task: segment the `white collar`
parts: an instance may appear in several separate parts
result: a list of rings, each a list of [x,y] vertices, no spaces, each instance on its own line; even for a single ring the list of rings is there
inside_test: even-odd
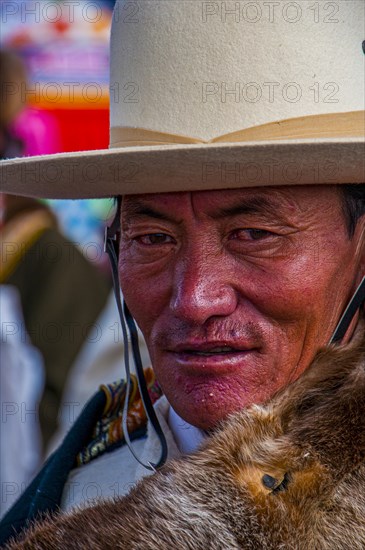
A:
[[[168,415],[168,423],[180,452],[183,454],[189,454],[197,450],[206,437],[204,431],[189,424],[180,417],[170,405]]]

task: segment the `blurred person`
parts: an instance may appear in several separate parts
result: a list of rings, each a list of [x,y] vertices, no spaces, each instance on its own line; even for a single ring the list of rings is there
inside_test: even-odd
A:
[[[43,154],[50,154],[60,152],[61,148],[60,134],[56,120],[51,114],[44,110],[35,108],[27,103],[28,78],[26,66],[22,58],[13,51],[2,49],[0,55],[0,159],[24,156],[31,156]]]
[[[64,384],[76,356],[104,305],[108,294],[109,287],[106,279],[59,230],[56,217],[47,206],[33,199],[2,195],[3,226],[0,231],[2,250],[0,269],[0,282],[15,286],[19,292],[26,328],[34,345],[42,352],[46,373],[45,387],[40,404],[40,422],[44,446],[48,443],[57,426],[57,421]],[[25,65],[19,56],[9,51],[0,51],[1,79],[1,158],[28,154],[46,154],[54,152],[55,140],[47,140],[47,127],[41,123],[32,125],[31,121],[43,122],[40,115],[27,110],[22,91],[27,81]]]
[[[0,233],[2,252],[0,268],[0,283],[15,286],[19,291],[26,329],[34,346],[40,350],[44,360],[46,375],[45,387],[40,404],[40,422],[44,444],[46,445],[57,426],[57,417],[61,403],[63,388],[72,365],[82,345],[94,328],[95,321],[104,307],[109,291],[109,285],[106,278],[89,262],[77,248],[60,233],[55,216],[47,206],[31,199],[3,195],[4,223]]]
[[[0,442],[0,483],[1,487],[0,516],[4,514],[25,488],[41,464],[42,451],[41,436],[38,419],[38,405],[43,391],[44,381],[44,370],[42,357],[40,353],[31,343],[25,330],[19,294],[16,288],[9,285],[0,285],[0,308],[1,330],[0,357],[0,395],[1,417]]]
[[[24,103],[22,99],[22,85],[26,80],[26,71],[25,66],[21,58],[12,52],[8,51],[0,50],[0,149],[0,158],[10,158],[19,156],[23,156],[25,145],[21,138],[14,133],[12,126],[14,121],[24,108]]]

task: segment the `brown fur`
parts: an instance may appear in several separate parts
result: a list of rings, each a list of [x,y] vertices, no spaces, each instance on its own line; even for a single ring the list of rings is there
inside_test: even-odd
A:
[[[279,394],[265,406],[256,406],[232,416],[209,439],[202,450],[182,460],[171,462],[155,475],[142,480],[126,497],[100,503],[94,507],[48,519],[29,530],[22,541],[9,544],[8,549],[57,550],[109,549],[142,550],[231,550],[235,549],[264,550],[363,550],[365,546],[365,343],[364,328],[361,324],[354,342],[349,346],[321,351],[301,378]],[[262,481],[266,473],[277,480],[270,490]]]

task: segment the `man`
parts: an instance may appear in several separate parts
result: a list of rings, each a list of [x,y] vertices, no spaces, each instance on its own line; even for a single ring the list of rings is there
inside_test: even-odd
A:
[[[15,185],[18,193],[59,196],[117,196],[121,212],[109,232],[119,246],[119,278],[126,303],[145,336],[156,377],[164,394],[154,407],[167,442],[168,458],[194,450],[224,416],[252,403],[262,403],[306,370],[317,349],[328,342],[365,273],[364,143],[362,22],[364,5],[358,1],[339,4],[340,15],[324,25],[329,14],[321,13],[319,22],[307,1],[264,14],[265,3],[256,3],[256,19],[246,3],[235,3],[233,14],[225,3],[149,1],[134,5],[121,1],[116,4],[111,41],[111,151],[4,164],[4,185]],[[148,472],[135,462],[124,443],[126,424],[133,425],[134,454],[147,468],[157,464],[161,451],[158,436],[149,428],[146,440],[135,396],[130,398],[130,411],[121,431],[121,411],[126,388],[118,386],[110,389],[109,402],[100,391],[89,404],[59,449],[4,521],[5,528],[19,529],[27,520],[47,510],[68,508],[94,498],[126,493],[133,483]],[[350,340],[358,312],[343,338]],[[151,379],[149,391],[156,398],[159,390]],[[47,173],[58,174],[51,188]],[[332,92],[333,103],[322,92]],[[321,89],[321,100],[313,93]]]

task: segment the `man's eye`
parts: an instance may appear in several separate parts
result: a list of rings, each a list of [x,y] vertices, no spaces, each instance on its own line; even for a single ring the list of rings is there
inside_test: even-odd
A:
[[[137,237],[138,242],[139,242],[144,245],[152,245],[169,244],[173,242],[173,238],[168,235],[163,233],[152,233],[154,234],[149,234]]]
[[[273,233],[269,231],[260,229],[255,229],[247,228],[249,229],[244,229],[238,230],[234,232],[234,238],[237,238],[243,240],[260,240],[273,236]]]

